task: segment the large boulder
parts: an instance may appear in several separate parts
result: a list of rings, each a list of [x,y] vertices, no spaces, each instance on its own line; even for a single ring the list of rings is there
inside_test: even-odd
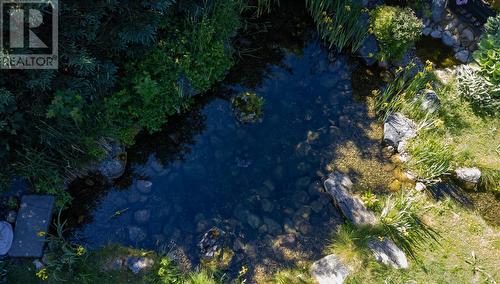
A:
[[[461,183],[461,185],[467,189],[472,189],[476,187],[481,177],[481,171],[477,168],[459,168],[455,170],[456,179]]]
[[[349,274],[350,269],[341,263],[337,256],[332,254],[325,257],[317,261],[312,264],[310,272],[312,277],[320,284],[342,284]]]
[[[371,66],[376,63],[377,59],[375,58],[379,51],[379,49],[377,41],[373,35],[368,35],[370,36],[367,36],[362,45],[357,51],[358,55],[362,56],[361,57],[364,61],[367,66]]]
[[[135,274],[139,274],[141,272],[149,269],[153,267],[154,263],[154,259],[147,257],[128,257],[126,260],[126,264],[129,269]]]
[[[415,123],[410,119],[399,113],[391,113],[386,119],[384,123],[384,143],[396,149],[401,149],[400,143],[404,143],[407,139],[414,137],[416,134],[417,128]]]
[[[352,187],[352,183],[348,176],[338,173],[332,173],[324,183],[324,188],[332,197],[336,205],[347,220],[352,223],[358,225],[374,225],[376,222],[376,218],[374,214],[366,208],[361,200],[353,195],[349,192]]]
[[[377,261],[382,263],[393,267],[399,269],[404,269],[409,267],[407,259],[405,253],[391,240],[387,238],[381,241],[376,239],[372,239],[368,241],[368,246],[372,251]]]

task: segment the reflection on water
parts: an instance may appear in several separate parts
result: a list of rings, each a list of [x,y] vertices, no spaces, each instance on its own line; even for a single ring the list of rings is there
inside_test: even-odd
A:
[[[342,220],[322,188],[322,182],[330,170],[348,172],[360,189],[383,190],[392,177],[393,166],[385,161],[380,148],[381,128],[369,103],[354,96],[351,76],[355,65],[344,55],[332,56],[322,49],[316,39],[303,40],[303,34],[301,44],[294,44],[292,49],[277,47],[279,54],[269,65],[256,64],[267,74],[255,84],[249,84],[251,76],[245,77],[230,75],[231,83],[221,87],[203,101],[190,114],[169,121],[168,129],[158,134],[140,138],[136,146],[128,151],[130,160],[126,176],[109,189],[100,190],[106,186],[88,181],[73,188],[81,198],[71,211],[76,217],[75,236],[90,246],[99,246],[110,242],[144,248],[154,248],[173,242],[187,261],[196,266],[199,260],[198,243],[205,232],[215,226],[227,232],[226,246],[235,252],[231,265],[236,271],[245,264],[256,277],[276,267],[319,258],[335,228]],[[265,99],[263,122],[252,124],[241,124],[235,119],[228,98],[243,91],[252,91]],[[239,75],[246,68],[235,68]]]

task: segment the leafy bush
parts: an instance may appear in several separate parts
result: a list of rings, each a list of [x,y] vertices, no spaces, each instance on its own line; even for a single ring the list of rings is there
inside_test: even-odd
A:
[[[478,44],[478,49],[474,53],[474,59],[477,61],[481,68],[481,73],[493,84],[498,86],[500,83],[500,13],[494,17],[489,17],[484,27],[484,32]]]
[[[423,26],[422,21],[416,17],[413,11],[409,8],[403,8],[388,6],[379,6],[369,14],[371,18],[370,25],[371,31],[375,36],[379,43],[380,47],[380,59],[384,61],[389,60],[396,60],[401,59],[407,49],[411,47],[418,39],[421,34],[421,30]]]
[[[367,33],[367,25],[366,21],[363,17],[362,7],[355,1],[351,0],[339,0],[335,1],[329,0],[306,0],[306,5],[312,16],[317,26],[321,38],[327,42],[331,47],[335,46],[339,52],[350,45],[352,53],[360,48],[366,37]]]
[[[460,65],[456,71],[457,89],[461,97],[462,97],[470,101],[473,105],[481,110],[488,112],[495,113],[500,109],[500,85],[494,85],[474,69],[467,65]]]

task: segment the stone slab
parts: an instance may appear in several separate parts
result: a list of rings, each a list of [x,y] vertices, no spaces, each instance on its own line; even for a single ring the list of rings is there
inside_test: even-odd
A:
[[[53,196],[31,195],[25,195],[22,198],[14,232],[14,238],[11,249],[8,254],[12,257],[19,257],[38,258],[42,257],[44,248],[46,235],[51,221],[52,212],[55,200]]]

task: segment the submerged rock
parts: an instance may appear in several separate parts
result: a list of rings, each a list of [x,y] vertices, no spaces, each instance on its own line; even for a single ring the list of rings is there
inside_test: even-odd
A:
[[[361,47],[357,50],[357,52],[362,58],[367,66],[371,66],[376,63],[377,59],[376,58],[376,54],[378,54],[379,50],[379,49],[377,41],[373,35],[368,35],[370,36],[367,36]]]
[[[13,231],[12,227],[10,223],[4,221],[0,221],[0,256],[3,255],[7,254],[10,249],[12,245],[13,237]]]
[[[224,243],[225,236],[225,232],[217,227],[213,227],[204,234],[199,244],[199,246],[203,258],[213,258],[216,254],[222,250]]]
[[[395,268],[400,269],[404,269],[409,267],[407,259],[405,253],[391,240],[386,238],[382,241],[372,239],[368,241],[368,246],[372,251],[377,261],[382,263],[386,265],[389,265]]]
[[[102,176],[108,180],[113,180],[118,178],[122,176],[125,171],[127,160],[127,155],[124,148],[116,142],[112,142],[107,145],[107,157],[98,164],[97,169]]]
[[[141,228],[136,226],[129,226],[128,228],[129,238],[132,242],[137,243],[141,242],[145,240],[147,236],[146,232]]]
[[[386,119],[384,123],[384,143],[396,149],[398,149],[401,142],[405,141],[410,138],[414,137],[416,134],[416,124],[411,120],[403,115],[399,113],[394,113],[389,115]]]
[[[456,52],[454,57],[458,60],[463,63],[465,63],[469,62],[471,56],[469,51],[467,50],[461,50],[461,51]]]
[[[432,90],[425,89],[419,93],[416,98],[420,100],[420,106],[422,110],[427,112],[431,114],[437,111],[440,107],[441,106],[441,102],[439,98],[436,93]]]
[[[335,203],[347,220],[356,225],[367,225],[365,224],[374,225],[376,222],[376,218],[374,214],[365,207],[360,199],[350,194],[349,190],[352,186],[351,180],[346,176],[339,173],[332,173],[324,183],[325,190],[331,195]]]
[[[350,269],[341,263],[339,259],[336,255],[331,254],[317,261],[312,264],[310,273],[313,278],[320,284],[342,284],[349,274],[350,273]]]
[[[143,180],[138,180],[136,184],[136,186],[139,192],[146,194],[151,192],[152,188],[152,184],[153,185],[151,181]]]
[[[481,171],[477,168],[459,168],[455,170],[456,179],[461,183],[462,187],[463,186],[467,189],[472,189],[476,187],[481,177]]]
[[[148,209],[142,209],[144,210],[139,210],[134,213],[134,217],[137,222],[140,223],[145,223],[149,220],[151,211]]]

